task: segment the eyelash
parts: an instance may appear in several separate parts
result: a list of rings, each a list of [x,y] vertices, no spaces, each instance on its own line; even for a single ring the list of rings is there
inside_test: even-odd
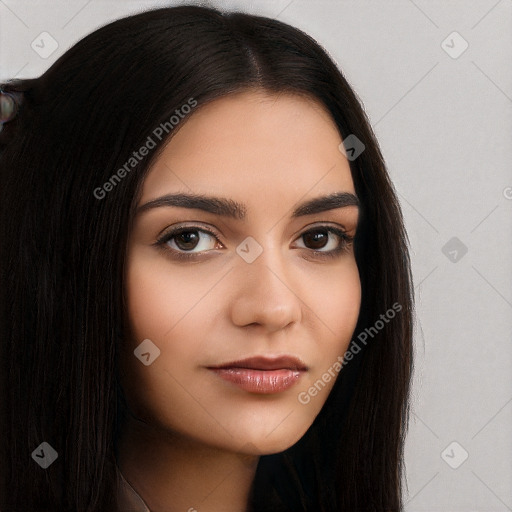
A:
[[[169,248],[166,244],[175,237],[188,232],[201,232],[212,236],[216,241],[220,243],[220,241],[214,232],[198,226],[187,226],[174,229],[170,232],[166,233],[156,240],[155,245],[161,248],[172,259],[189,261],[196,260],[203,257],[201,252],[198,253],[184,252]],[[337,235],[340,239],[339,246],[335,249],[328,251],[324,251],[313,249],[308,249],[314,253],[314,258],[327,259],[333,259],[347,252],[354,240],[354,237],[349,235],[343,230],[339,228],[325,225],[325,226],[320,225],[301,234],[299,238],[311,233],[323,231]]]

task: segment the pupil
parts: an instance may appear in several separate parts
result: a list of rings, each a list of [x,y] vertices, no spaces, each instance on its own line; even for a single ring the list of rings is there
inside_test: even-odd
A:
[[[326,237],[327,233],[325,231],[322,231],[318,232],[305,234],[305,238],[310,238],[310,245],[312,242],[313,248],[321,248],[325,246]],[[306,240],[306,244],[308,243]]]
[[[180,240],[184,240],[184,244],[180,244],[187,246],[181,248],[189,249],[194,248],[197,243],[198,239],[197,232],[193,231],[189,231],[181,233],[178,236]]]

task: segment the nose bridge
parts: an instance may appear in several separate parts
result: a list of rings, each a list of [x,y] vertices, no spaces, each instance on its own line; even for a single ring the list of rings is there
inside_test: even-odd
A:
[[[291,323],[301,321],[301,301],[297,295],[298,291],[294,289],[294,281],[292,277],[292,270],[280,245],[275,243],[270,243],[271,235],[267,235],[266,239],[267,243],[261,245],[253,239],[245,241],[236,249],[240,257],[237,261],[235,272],[236,291],[232,311],[233,322],[240,326],[255,323],[264,325],[271,330],[282,329]]]

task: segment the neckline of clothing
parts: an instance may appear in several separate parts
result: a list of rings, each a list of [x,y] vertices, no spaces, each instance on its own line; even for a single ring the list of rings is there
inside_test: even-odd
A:
[[[143,499],[126,479],[119,468],[116,463],[118,476],[118,488],[117,499],[119,508],[124,511],[129,512],[151,512],[149,508]]]

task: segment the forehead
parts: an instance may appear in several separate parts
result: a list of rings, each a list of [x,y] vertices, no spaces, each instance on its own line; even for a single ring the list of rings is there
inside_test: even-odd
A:
[[[331,116],[319,102],[310,98],[293,94],[276,94],[255,90],[251,90],[225,96],[203,106],[198,105],[195,110],[183,123],[154,163],[145,180],[141,202],[152,199],[159,194],[180,190],[257,199],[262,192],[274,194],[276,198],[297,200],[297,195],[327,193],[338,191],[354,192],[349,163],[339,149],[342,139]]]

